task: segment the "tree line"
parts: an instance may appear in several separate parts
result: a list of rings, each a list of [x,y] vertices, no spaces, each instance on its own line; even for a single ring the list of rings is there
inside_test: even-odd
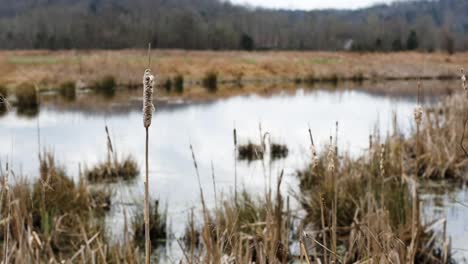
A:
[[[106,49],[141,48],[150,41],[155,48],[229,50],[332,50],[387,51],[416,50],[427,51],[444,50],[450,53],[468,49],[468,0],[409,1],[375,6],[358,10],[326,10],[308,11],[274,10],[241,6],[218,0],[2,0],[0,7],[0,49]]]

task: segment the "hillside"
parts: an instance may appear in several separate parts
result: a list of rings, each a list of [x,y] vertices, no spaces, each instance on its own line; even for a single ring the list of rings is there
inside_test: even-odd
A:
[[[156,48],[202,49],[246,49],[335,50],[351,49],[356,50],[386,51],[397,50],[445,50],[451,52],[468,49],[467,33],[468,29],[468,0],[409,1],[399,2],[389,5],[380,5],[358,10],[332,10],[300,11],[256,9],[234,5],[216,0],[2,0],[0,7],[0,49],[115,49],[144,47],[150,40]]]

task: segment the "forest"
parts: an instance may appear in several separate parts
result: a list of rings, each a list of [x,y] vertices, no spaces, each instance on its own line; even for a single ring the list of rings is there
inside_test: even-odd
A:
[[[0,7],[0,49],[109,49],[144,48],[150,41],[154,48],[163,49],[220,50],[325,50],[378,51],[383,52],[392,51],[413,50],[430,52],[435,51],[445,51],[451,53],[468,50],[468,15],[468,0],[400,1],[389,4],[383,4],[356,10],[315,10],[311,11],[289,10],[277,10],[235,5],[227,1],[213,0],[2,0]]]

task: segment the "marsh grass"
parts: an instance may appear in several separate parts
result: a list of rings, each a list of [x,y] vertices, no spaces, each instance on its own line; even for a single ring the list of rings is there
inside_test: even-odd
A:
[[[0,170],[2,187],[1,198],[2,221],[0,238],[5,250],[1,254],[5,260],[7,251],[9,263],[59,263],[63,260],[79,260],[88,263],[98,259],[100,263],[107,263],[122,258],[137,260],[134,255],[135,249],[131,248],[121,248],[117,246],[111,246],[104,250],[103,245],[107,244],[104,234],[104,226],[103,217],[107,211],[106,206],[102,206],[103,201],[111,201],[107,190],[91,188],[82,178],[76,183],[69,178],[61,167],[57,166],[53,154],[45,152],[40,155],[40,166],[39,177],[32,182],[28,182],[26,178],[17,176],[13,180],[7,181],[7,174]],[[6,218],[5,212],[9,212]],[[8,238],[8,243],[4,240]]]
[[[291,260],[289,253],[289,234],[291,226],[291,213],[287,202],[283,200],[282,196],[279,192],[273,200],[263,197],[254,198],[244,190],[239,196],[237,201],[230,199],[223,200],[214,211],[204,211],[203,221],[201,229],[196,232],[189,228],[188,230],[193,233],[185,235],[192,238],[194,234],[200,234],[200,246],[195,250],[190,247],[196,244],[192,242],[183,249],[186,263],[217,263],[221,261],[232,261],[238,263],[262,263],[287,262]],[[281,175],[277,184],[277,191],[281,187]]]
[[[138,164],[132,156],[128,156],[122,160],[115,158],[109,162],[109,161],[102,162],[89,169],[85,169],[85,173],[86,177],[89,181],[93,183],[106,182],[114,182],[120,180],[128,181],[129,180],[134,180],[139,174],[139,169]]]

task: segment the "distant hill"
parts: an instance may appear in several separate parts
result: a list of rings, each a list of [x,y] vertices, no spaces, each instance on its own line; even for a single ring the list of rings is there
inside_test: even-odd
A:
[[[239,49],[344,50],[388,51],[412,49],[425,51],[442,50],[453,52],[468,49],[468,0],[407,1],[356,10],[330,10],[304,11],[253,9],[215,0],[1,0],[0,11],[0,49],[114,49],[144,47],[150,40],[155,48],[208,49]]]

